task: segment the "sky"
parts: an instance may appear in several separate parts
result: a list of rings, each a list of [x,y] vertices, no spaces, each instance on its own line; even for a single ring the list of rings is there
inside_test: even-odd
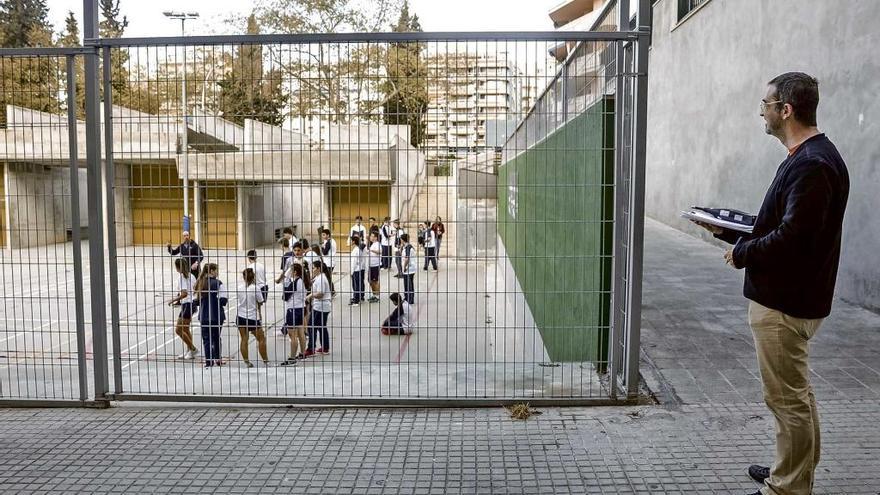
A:
[[[418,15],[424,31],[549,31],[554,29],[547,14],[551,8],[559,4],[562,0],[410,0],[410,10]],[[127,16],[130,22],[125,37],[179,36],[180,32],[180,22],[166,19],[161,12],[168,10],[198,11],[202,19],[186,22],[187,34],[231,34],[231,28],[222,21],[232,15],[247,15],[253,2],[245,0],[121,0],[120,7],[122,14]],[[82,0],[48,0],[50,19],[56,31],[62,29],[68,11],[73,11],[82,26]]]

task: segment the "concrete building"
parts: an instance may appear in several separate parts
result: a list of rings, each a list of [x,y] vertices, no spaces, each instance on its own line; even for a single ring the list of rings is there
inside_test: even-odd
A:
[[[179,239],[183,214],[183,174],[186,167],[190,183],[190,209],[195,237],[206,249],[242,249],[273,243],[276,229],[293,224],[312,240],[317,226],[330,226],[341,242],[354,216],[399,217],[407,221],[415,208],[415,196],[426,176],[425,157],[408,143],[407,129],[375,125],[368,131],[353,127],[332,132],[327,146],[320,146],[305,135],[246,119],[243,126],[195,110],[187,125],[189,152],[186,157],[178,152],[179,123],[174,117],[145,114],[114,106],[113,117],[115,186],[113,191],[117,245],[161,245]],[[5,145],[0,151],[2,166],[3,241],[11,249],[66,241],[72,228],[69,212],[68,125],[66,117],[9,106],[9,125],[2,132]],[[78,121],[78,162],[85,167],[85,124]],[[333,140],[333,135],[347,140],[354,136],[361,138],[360,145]],[[86,195],[85,183],[81,179],[80,194]],[[87,225],[85,204],[82,225]]]
[[[715,243],[699,229],[679,218],[679,211],[692,205],[718,205],[756,212],[778,166],[787,153],[778,140],[765,134],[758,106],[770,79],[786,71],[803,71],[819,79],[820,100],[817,125],[836,145],[849,166],[851,188],[844,229],[842,255],[836,294],[861,306],[880,310],[880,260],[874,250],[880,243],[880,218],[876,215],[877,193],[880,188],[880,147],[876,146],[880,130],[880,61],[876,51],[880,39],[875,20],[880,18],[880,3],[870,0],[831,2],[824,0],[755,0],[686,2],[661,0],[654,2],[654,20],[649,81],[646,214],[672,226]]]
[[[447,165],[453,160],[464,158],[469,154],[485,152],[489,147],[486,140],[486,123],[490,120],[504,120],[520,118],[521,112],[521,83],[519,73],[512,59],[504,52],[499,52],[495,55],[485,55],[458,53],[427,56],[426,63],[429,78],[428,91],[428,105],[426,115],[426,137],[423,146],[430,166]]]

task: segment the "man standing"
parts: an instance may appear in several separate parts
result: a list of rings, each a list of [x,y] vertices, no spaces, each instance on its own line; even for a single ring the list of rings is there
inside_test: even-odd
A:
[[[364,225],[363,226],[362,216],[359,215],[355,217],[355,222],[350,229],[349,235],[346,239],[346,246],[351,246],[351,240],[353,236],[357,236],[362,240],[366,238],[366,229]]]
[[[191,239],[189,231],[182,231],[183,241],[178,247],[173,248],[170,242],[167,243],[167,250],[170,255],[178,255],[189,263],[191,268],[191,273],[198,279],[200,268],[200,264],[204,257],[203,253],[200,247],[195,241]]]
[[[817,80],[804,73],[785,73],[771,80],[760,106],[766,132],[779,139],[788,150],[788,155],[779,167],[759,211],[752,235],[746,235],[702,224],[717,237],[736,246],[724,254],[726,262],[737,269],[746,268],[744,296],[749,299],[749,322],[754,338],[765,402],[775,417],[776,457],[772,467],[753,465],[748,470],[750,477],[766,485],[755,494],[807,495],[812,493],[815,470],[820,458],[820,429],[816,403],[809,379],[808,342],[830,311],[840,255],[843,219],[849,191],[849,180],[846,166],[833,143],[817,129],[816,112],[819,99]]]

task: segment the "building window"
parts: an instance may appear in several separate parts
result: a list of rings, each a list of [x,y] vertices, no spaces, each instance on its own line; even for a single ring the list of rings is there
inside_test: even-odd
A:
[[[702,5],[708,2],[710,0],[678,0],[678,22],[682,21],[686,16],[698,8]]]

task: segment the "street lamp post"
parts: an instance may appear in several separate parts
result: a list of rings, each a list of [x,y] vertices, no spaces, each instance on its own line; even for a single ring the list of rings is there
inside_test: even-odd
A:
[[[187,118],[186,73],[187,69],[186,64],[186,46],[184,46],[183,69],[183,78],[181,96],[182,119],[181,142],[181,149],[183,165],[184,210],[183,227],[184,230],[190,230],[189,203],[189,186],[188,163],[188,140],[187,136],[188,124]],[[180,20],[181,28],[181,36],[185,37],[185,21],[192,19],[196,19],[200,16],[198,12],[164,11],[163,15],[170,19]]]

